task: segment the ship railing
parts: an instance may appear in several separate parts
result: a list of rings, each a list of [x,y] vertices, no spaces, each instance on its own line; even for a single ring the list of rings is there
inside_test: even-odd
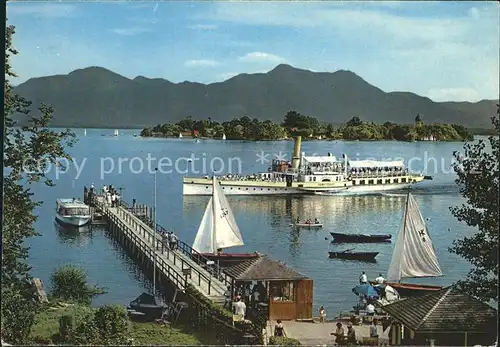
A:
[[[217,278],[227,286],[231,286],[232,280],[225,272],[223,268],[216,263],[210,265],[211,264],[210,260],[195,250],[188,244],[177,238],[177,249],[179,251],[201,267],[205,269],[213,276]],[[140,219],[153,229],[155,222],[145,213],[140,208],[134,207],[130,208],[128,204],[124,201],[120,201],[120,205]],[[155,230],[159,235],[169,231],[163,227],[156,222]],[[163,242],[160,235],[159,241],[162,245]],[[168,250],[170,245],[163,245]]]
[[[395,172],[380,172],[366,173],[348,172],[348,173],[351,177],[362,178],[392,177],[397,177],[406,176],[410,174],[406,169],[405,171]]]

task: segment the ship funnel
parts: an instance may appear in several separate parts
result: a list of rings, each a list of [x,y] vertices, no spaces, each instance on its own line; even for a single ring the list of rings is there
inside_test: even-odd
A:
[[[294,169],[298,169],[300,162],[301,142],[301,136],[297,136],[293,139],[295,139],[294,147],[294,151],[292,159],[292,168]]]

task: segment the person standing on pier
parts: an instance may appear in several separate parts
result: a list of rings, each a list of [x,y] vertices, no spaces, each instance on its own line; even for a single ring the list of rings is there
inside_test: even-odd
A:
[[[116,207],[116,194],[113,192],[111,196],[111,205],[112,207]]]
[[[172,232],[171,232],[170,236],[171,248],[172,250],[176,250],[178,247],[178,239],[176,235]]]
[[[335,332],[331,333],[331,335],[335,336],[335,340],[336,344],[340,344],[344,341],[345,337],[344,333],[344,329],[341,322],[337,322],[336,325],[337,328],[336,328]]]
[[[224,293],[225,300],[223,308],[227,308],[229,311],[231,308],[231,295],[232,295],[231,291],[231,287],[229,286],[227,286],[227,290]]]
[[[379,273],[379,275],[375,280],[376,284],[379,285],[383,284],[385,281],[384,276],[383,278],[382,273]]]
[[[233,304],[234,310],[235,315],[239,316],[240,320],[244,320],[245,318],[246,310],[246,306],[244,302],[242,300],[241,302],[241,297],[238,296],[236,299],[237,301]]]
[[[356,333],[354,329],[353,328],[352,323],[348,323],[347,328],[348,328],[347,333],[346,342],[349,344],[353,344],[353,345],[357,344]]]
[[[323,306],[321,306],[319,310],[319,319],[320,323],[324,323],[325,321],[326,316],[326,312]]]
[[[106,185],[103,185],[102,189],[102,193],[105,197],[108,190]]]
[[[112,202],[111,193],[108,191],[106,194],[106,201],[108,206],[111,206]]]
[[[161,250],[162,254],[164,253],[165,249],[165,248],[169,246],[169,236],[167,232],[166,231],[162,231],[161,233],[162,243]]]

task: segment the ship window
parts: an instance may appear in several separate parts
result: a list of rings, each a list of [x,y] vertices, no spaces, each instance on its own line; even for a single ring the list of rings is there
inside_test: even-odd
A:
[[[365,180],[360,180],[360,185],[364,185],[365,184]]]
[[[206,189],[208,189],[208,186],[206,186]]]
[[[357,183],[356,182],[358,181],[354,180],[352,181],[352,185],[356,185]]]
[[[331,182],[331,180],[329,179],[322,179],[322,182]]]
[[[388,184],[390,183],[390,179],[385,179],[385,183]]]
[[[248,190],[248,188],[245,189]]]
[[[313,177],[313,181],[316,181],[316,177]]]
[[[374,180],[368,180],[368,184],[373,184],[374,182]]]
[[[253,190],[256,190],[256,188],[253,188]]]
[[[383,180],[382,179],[378,179],[377,182],[377,184],[382,184],[383,182]]]
[[[399,179],[397,178],[395,178],[394,181],[394,183],[399,183]]]
[[[402,178],[401,181],[402,183],[406,183],[406,178]]]

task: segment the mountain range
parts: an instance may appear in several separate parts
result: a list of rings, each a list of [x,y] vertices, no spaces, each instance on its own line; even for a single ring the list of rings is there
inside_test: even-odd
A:
[[[130,79],[101,67],[90,67],[76,70],[66,75],[58,75],[28,79],[13,90],[31,101],[36,108],[42,102],[51,106],[55,109],[52,127],[103,127],[139,128],[159,124],[175,122],[188,116],[194,119],[210,119],[220,122],[243,116],[276,121],[282,121],[287,111],[294,110],[327,123],[343,123],[355,116],[364,121],[406,123],[413,123],[419,113],[425,123],[454,123],[476,128],[491,128],[490,117],[496,114],[497,100],[483,100],[475,103],[463,102],[437,102],[410,92],[386,92],[370,84],[353,72],[344,70],[333,72],[314,72],[280,64],[268,73],[240,74],[223,82],[207,84],[189,82],[175,83],[159,78],[148,78],[141,76]],[[18,118],[21,125],[24,119]]]

